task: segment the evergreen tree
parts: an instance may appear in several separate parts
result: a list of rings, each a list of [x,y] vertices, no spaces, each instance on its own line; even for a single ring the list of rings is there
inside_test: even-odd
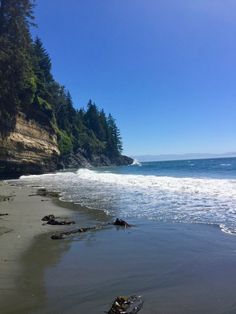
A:
[[[70,93],[62,86],[54,80],[51,70],[51,58],[38,37],[33,41],[31,37],[30,30],[34,20],[33,14],[34,0],[0,0],[0,127],[1,133],[5,127],[7,132],[14,128],[15,119],[18,112],[24,113],[28,119],[34,120],[45,128],[50,132],[57,134],[59,147],[62,155],[64,155],[82,150],[86,156],[90,157],[94,154],[103,154],[112,157],[116,157],[120,155],[122,151],[122,144],[120,132],[113,117],[109,114],[108,118],[103,110],[99,110],[95,103],[90,100],[86,109],[75,110]]]
[[[32,67],[31,56],[32,42],[30,32],[30,27],[33,22],[33,16],[32,12],[33,8],[33,1],[27,0],[0,0],[0,116],[1,119],[14,118],[18,108],[27,107],[32,103],[36,87],[35,78]]]
[[[100,135],[100,140],[104,142],[108,141],[107,140],[108,134],[108,127],[107,118],[103,109],[99,112],[99,120],[101,128]]]
[[[51,60],[41,41],[37,36],[36,39],[33,45],[33,56],[34,72],[36,76],[37,90],[37,95],[44,99],[50,102],[51,84],[55,82],[54,81],[51,72]]]
[[[121,154],[122,150],[123,150],[121,136],[120,137],[120,132],[116,124],[115,120],[110,113],[107,120],[108,128],[108,133],[107,148],[107,152],[111,157]]]

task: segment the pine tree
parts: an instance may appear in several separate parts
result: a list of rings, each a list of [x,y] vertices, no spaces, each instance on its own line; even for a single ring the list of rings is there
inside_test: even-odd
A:
[[[100,140],[102,139],[103,135],[102,127],[100,123],[99,116],[99,111],[96,105],[90,100],[87,106],[87,111],[85,115],[85,121],[87,128],[92,130],[97,138]]]
[[[108,141],[107,140],[108,134],[108,129],[107,118],[105,113],[103,109],[99,112],[99,120],[101,128],[100,135],[100,140],[104,142]]]
[[[123,149],[122,141],[121,139],[120,132],[116,124],[115,120],[110,113],[107,120],[108,128],[108,132],[107,149],[107,153],[112,157],[114,157],[120,155]]]
[[[54,81],[51,72],[51,60],[48,54],[41,41],[37,36],[36,38],[33,45],[33,54],[34,72],[36,76],[37,90],[37,95],[48,101],[50,101],[51,84],[55,82]]]
[[[50,132],[57,134],[60,152],[64,155],[82,150],[85,155],[92,158],[93,155],[104,154],[112,158],[120,155],[122,151],[122,144],[120,132],[113,117],[109,114],[108,118],[103,110],[99,110],[95,103],[89,101],[86,110],[82,109],[78,111],[74,109],[72,98],[69,92],[62,86],[54,80],[51,70],[51,60],[49,55],[38,36],[33,43],[29,29],[34,23],[33,11],[34,5],[34,0],[0,0],[0,131],[2,132],[5,127],[7,133],[13,129],[17,113],[20,112],[24,113],[28,119],[34,120],[45,128]]]
[[[30,27],[33,23],[33,16],[32,12],[33,8],[33,1],[27,0],[0,0],[0,116],[1,119],[12,119],[13,121],[18,108],[27,107],[32,103],[36,87],[35,78],[32,67],[31,53],[32,43],[30,32]]]

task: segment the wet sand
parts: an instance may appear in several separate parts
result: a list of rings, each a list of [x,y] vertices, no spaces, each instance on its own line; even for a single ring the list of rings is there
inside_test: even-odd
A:
[[[111,226],[101,230],[71,237],[61,241],[54,241],[50,239],[50,233],[54,231],[56,226],[42,226],[40,219],[45,215],[41,212],[52,213],[61,211],[60,215],[72,215],[78,226],[89,226],[101,222],[109,221],[112,217],[107,217],[103,212],[95,211],[56,201],[41,202],[42,197],[30,198],[26,196],[28,192],[27,188],[23,188],[18,196],[8,203],[2,201],[0,206],[5,203],[9,205],[3,209],[9,211],[16,207],[21,211],[24,207],[33,208],[38,215],[35,224],[39,225],[36,229],[29,231],[19,244],[16,240],[19,232],[13,231],[0,237],[1,253],[1,279],[5,278],[2,269],[2,252],[10,252],[10,247],[17,248],[14,255],[15,260],[7,263],[6,270],[15,269],[12,273],[8,271],[8,280],[1,281],[1,289],[6,290],[4,285],[11,283],[10,288],[5,293],[7,302],[0,302],[3,313],[83,313],[98,314],[108,310],[113,298],[118,295],[130,295],[135,294],[142,295],[144,299],[144,309],[139,313],[146,314],[154,313],[173,314],[193,314],[198,313],[231,314],[236,313],[236,237],[222,233],[217,226],[178,224],[168,224],[135,219],[130,222],[136,225],[128,230]],[[3,217],[0,221],[0,226],[15,230],[10,222],[6,224],[7,217]],[[21,218],[23,214],[15,214],[16,222]],[[65,227],[56,227],[64,231]],[[27,228],[27,223],[22,230]],[[20,197],[24,199],[20,203]]]
[[[159,313],[177,314],[184,313],[215,313],[236,313],[235,295],[236,281],[236,238],[222,233],[217,227],[200,225],[183,225],[179,224],[173,225],[136,221],[136,227],[130,230],[112,229],[86,235],[82,238],[76,237],[70,244],[70,248],[63,256],[58,264],[48,268],[45,273],[45,284],[48,298],[43,311],[49,313],[105,313],[112,299],[118,295],[142,295],[144,299],[144,309],[140,312],[144,314]]]
[[[10,307],[8,296],[11,300],[13,295],[17,294],[16,287],[16,282],[19,274],[22,270],[20,260],[24,252],[29,249],[31,245],[35,240],[37,236],[50,232],[52,230],[52,226],[44,225],[41,220],[43,216],[50,214],[54,214],[55,216],[66,217],[74,216],[71,210],[58,206],[52,202],[51,198],[35,195],[37,190],[38,189],[10,185],[0,181],[0,214],[9,214],[6,216],[0,216],[0,300],[1,310],[5,309],[3,313],[7,313],[8,307]],[[60,230],[61,226],[54,226],[53,230]],[[6,309],[4,306],[6,303]]]

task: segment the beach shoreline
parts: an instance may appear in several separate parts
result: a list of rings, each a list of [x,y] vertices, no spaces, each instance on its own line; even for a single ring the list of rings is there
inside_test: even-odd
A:
[[[2,305],[8,298],[8,296],[14,295],[16,278],[21,270],[20,260],[22,255],[30,247],[32,243],[38,236],[52,232],[61,230],[61,226],[51,226],[44,223],[40,220],[45,216],[49,214],[66,218],[74,216],[73,215],[72,209],[62,207],[55,203],[51,197],[37,195],[37,188],[17,185],[11,182],[1,181],[0,186],[0,195],[1,199],[0,204],[0,231],[0,269],[1,285],[0,304]]]
[[[236,237],[222,232],[218,226],[213,225],[166,223],[141,219],[132,219],[127,222],[134,224],[133,228],[122,229],[112,226],[104,229],[70,237],[60,241],[51,240],[50,235],[55,232],[91,226],[110,221],[115,217],[107,216],[104,212],[61,201],[57,198],[45,197],[36,194],[37,188],[18,185],[11,183],[1,183],[1,195],[7,198],[0,202],[0,213],[8,213],[8,216],[2,216],[0,220],[0,230],[10,231],[0,235],[1,261],[1,293],[0,302],[3,313],[31,314],[46,313],[85,313],[98,314],[108,310],[113,299],[119,295],[143,295],[144,307],[140,313],[145,314],[192,314],[207,313],[211,314],[235,313],[234,291],[236,287],[236,271],[234,266],[236,262]],[[49,214],[76,220],[75,226],[55,226],[43,225],[42,217]]]

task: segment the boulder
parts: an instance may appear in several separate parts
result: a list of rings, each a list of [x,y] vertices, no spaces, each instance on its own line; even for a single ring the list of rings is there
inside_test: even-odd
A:
[[[107,313],[110,314],[135,314],[139,312],[142,309],[143,305],[143,301],[141,297],[142,296],[132,296],[128,297],[124,296],[118,296],[114,301],[111,308]]]
[[[121,219],[117,218],[113,224],[113,225],[118,226],[126,227],[130,227],[132,226],[125,221]]]

